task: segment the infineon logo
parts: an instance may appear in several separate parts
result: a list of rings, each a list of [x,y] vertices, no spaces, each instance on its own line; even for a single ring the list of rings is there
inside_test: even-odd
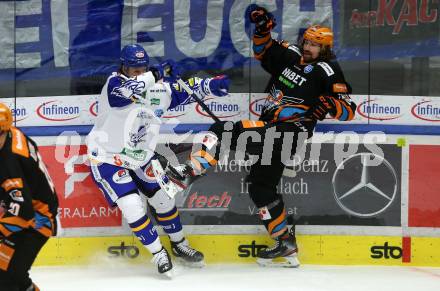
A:
[[[14,118],[15,122],[18,122],[23,120],[27,118],[28,116],[26,109],[27,108],[12,108],[11,111]]]
[[[36,108],[37,115],[43,119],[53,121],[65,121],[74,119],[79,117],[80,113],[80,108],[77,106],[64,106],[59,104],[59,101],[53,100],[55,101],[51,101],[45,102]]]
[[[419,119],[427,121],[436,122],[440,121],[440,106],[435,104],[436,103],[432,104],[433,102],[431,100],[419,102],[412,107],[411,110],[412,115]]]
[[[236,116],[240,114],[239,105],[237,104],[229,104],[222,102],[217,99],[211,98],[209,98],[204,100],[209,109],[219,118],[226,118]],[[197,113],[198,113],[203,116],[210,117],[201,107],[198,103],[196,109]]]
[[[380,104],[373,99],[371,100],[367,100],[359,104],[357,110],[358,114],[365,118],[375,120],[390,120],[399,118],[402,116],[401,111],[401,107],[394,105],[395,106]]]
[[[185,105],[179,105],[175,107],[175,108],[167,110],[165,114],[165,115],[162,116],[162,118],[176,118],[184,115],[188,112],[185,112]]]
[[[259,117],[260,116],[264,106],[266,98],[262,98],[252,101],[249,105],[249,111],[254,115]]]
[[[98,101],[95,101],[95,102],[91,104],[89,108],[89,112],[94,116],[97,116],[98,114],[98,105],[99,105]]]

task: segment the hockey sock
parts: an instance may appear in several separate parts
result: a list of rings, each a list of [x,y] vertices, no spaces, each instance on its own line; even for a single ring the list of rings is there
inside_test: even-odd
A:
[[[269,234],[273,238],[275,238],[286,235],[288,230],[287,227],[286,212],[284,207],[284,203],[280,200],[277,200],[264,207],[259,208],[259,214],[260,218],[264,224]]]
[[[216,155],[217,146],[219,142],[218,138],[216,133],[208,132],[201,136],[201,140],[195,142],[192,152],[190,153],[189,160],[185,163],[193,169],[193,175],[201,175],[209,168],[216,165],[218,160],[215,155]],[[222,125],[216,125],[214,132],[219,131]],[[213,126],[210,127],[213,128]]]
[[[201,149],[203,150],[200,150],[190,154],[189,164],[193,170],[193,174],[195,175],[199,175],[203,174],[206,170],[213,166],[217,165],[217,160],[210,155],[205,149]],[[203,145],[202,148],[204,147]]]
[[[133,232],[147,249],[152,253],[155,253],[161,250],[162,246],[159,239],[158,234],[156,230],[153,226],[150,219],[146,215],[134,222],[129,224]]]
[[[164,213],[157,213],[156,211],[156,219],[158,224],[161,225],[164,231],[170,237],[171,241],[176,242],[181,241],[184,237],[184,235],[182,230],[182,226],[179,213],[176,207],[172,207],[174,208],[169,211]]]

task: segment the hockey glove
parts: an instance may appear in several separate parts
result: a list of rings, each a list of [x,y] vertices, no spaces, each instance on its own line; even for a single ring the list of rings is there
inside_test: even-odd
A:
[[[220,75],[213,78],[207,78],[203,80],[201,84],[201,88],[205,96],[207,95],[211,95],[219,97],[222,97],[228,95],[229,88],[230,82],[229,78],[225,75]]]
[[[155,78],[156,82],[161,79],[165,78],[167,82],[175,82],[179,77],[180,79],[180,74],[179,69],[176,63],[172,60],[168,60],[164,62],[156,65],[151,66],[150,70],[153,74]]]
[[[169,59],[170,60],[166,60],[163,64],[164,70],[164,77],[166,81],[172,83],[172,82],[176,82],[176,80],[180,78],[181,73],[181,69],[179,65],[175,62],[173,60]]]
[[[333,116],[335,115],[336,111],[336,106],[334,102],[334,99],[330,96],[320,96],[319,98],[319,102],[317,103],[312,111],[312,115],[314,119],[322,121],[326,117],[327,113],[329,113]]]
[[[249,8],[249,18],[251,22],[256,24],[255,31],[256,34],[263,35],[269,33],[276,25],[276,21],[272,13],[268,12],[264,7],[261,7],[255,4],[252,4]]]
[[[150,71],[151,71],[155,79],[155,83],[156,82],[160,80],[163,79],[164,72],[164,68],[160,65],[162,64],[156,64],[158,65],[153,65],[150,67]]]

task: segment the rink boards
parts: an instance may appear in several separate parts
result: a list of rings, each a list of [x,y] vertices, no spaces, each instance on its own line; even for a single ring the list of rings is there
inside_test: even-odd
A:
[[[424,237],[374,236],[311,235],[298,235],[299,257],[302,264],[339,265],[388,265],[433,266],[440,267],[440,238]],[[152,256],[133,235],[112,237],[51,238],[37,258],[35,265],[78,265],[123,264],[127,263],[142,264],[148,264]],[[255,255],[259,249],[270,245],[274,242],[266,235],[188,235],[191,245],[204,253],[207,264],[230,263],[255,263]],[[162,236],[162,242],[170,250],[168,240]]]
[[[370,172],[371,181],[390,198],[389,202],[380,195],[352,195],[352,200],[338,199],[344,192],[338,193],[338,163],[332,158],[337,143],[320,140],[326,137],[317,133],[317,144],[322,143],[320,163],[315,165],[309,157],[295,168],[297,175],[284,174],[279,190],[285,201],[288,214],[296,220],[301,263],[307,264],[440,266],[440,200],[437,190],[440,186],[438,177],[440,161],[440,142],[437,136],[410,136],[386,135],[385,139],[374,145],[379,146],[388,162]],[[62,231],[57,238],[51,238],[37,259],[36,265],[70,265],[128,263],[147,263],[150,257],[148,253],[131,233],[120,212],[107,206],[91,181],[83,152],[85,148],[80,140],[77,154],[66,157],[58,161],[53,139],[37,138],[43,158],[47,163],[60,197],[60,216]],[[189,191],[177,197],[176,201],[185,229],[193,246],[205,253],[207,263],[254,263],[257,250],[272,243],[260,223],[255,209],[243,183],[247,168],[231,162],[216,170]],[[349,158],[344,166],[349,173],[357,173],[355,178],[343,180],[341,187],[347,187],[348,182],[356,184],[361,174],[359,160]],[[355,157],[368,151],[367,135],[360,135],[361,143]]]
[[[323,128],[309,144],[321,146],[319,159],[307,155],[304,160],[294,165],[294,171],[284,173],[277,190],[285,201],[287,214],[296,222],[301,261],[305,264],[378,265],[399,265],[440,266],[440,197],[437,190],[440,186],[440,140],[437,135],[428,135],[437,132],[438,113],[434,117],[418,116],[423,113],[436,112],[439,107],[436,102],[413,97],[402,99],[404,104],[395,104],[388,98],[377,97],[365,103],[359,95],[359,108],[356,121],[340,131]],[[43,136],[39,133],[34,139],[53,179],[60,200],[59,217],[63,230],[57,238],[51,238],[37,259],[36,265],[77,265],[120,262],[146,263],[150,255],[139,243],[117,209],[110,208],[90,177],[83,136],[68,132],[61,136]],[[176,203],[181,215],[185,231],[194,246],[204,252],[208,263],[253,263],[257,250],[271,243],[257,217],[257,210],[250,199],[245,181],[249,167],[231,159],[214,168],[212,172],[187,191],[176,196]],[[83,108],[75,104],[67,105],[61,102],[75,102],[74,98],[58,100],[38,100],[45,104],[28,104],[20,111],[20,98],[15,113],[22,117],[17,124],[21,126],[35,125],[36,129],[49,123],[38,119],[37,108],[43,109],[50,104],[55,110],[60,103],[79,109],[62,120],[81,120],[80,125],[88,127],[96,114],[96,100],[90,96]],[[359,192],[350,196],[344,195],[361,181],[365,155],[371,158],[383,158],[384,163],[369,171],[370,182],[381,191]],[[238,94],[229,103],[218,107],[236,109],[235,100],[247,100],[248,104],[241,106],[232,114],[234,119],[258,117],[253,113],[262,105],[262,96],[251,96],[249,100]],[[173,114],[189,122],[195,118],[200,122],[205,121],[196,106]],[[421,130],[426,135],[407,135],[402,132],[391,134],[400,124],[406,124],[402,129]],[[365,125],[371,130],[384,130],[386,134],[378,132],[355,134],[352,130]],[[58,125],[75,126],[75,130],[85,129],[73,124],[57,121]],[[327,120],[323,126],[334,125],[335,121]],[[375,116],[376,109],[388,116]],[[163,136],[166,141],[176,136]],[[374,145],[379,152],[372,151]]]

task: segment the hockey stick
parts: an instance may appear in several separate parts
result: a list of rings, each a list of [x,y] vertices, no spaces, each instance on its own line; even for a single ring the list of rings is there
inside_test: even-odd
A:
[[[177,82],[189,95],[193,97],[198,104],[204,109],[206,113],[208,113],[211,118],[217,123],[217,122],[221,122],[219,118],[212,112],[206,104],[202,101],[203,97],[201,96],[200,96],[199,92],[193,90],[180,78],[176,80],[178,81]]]

